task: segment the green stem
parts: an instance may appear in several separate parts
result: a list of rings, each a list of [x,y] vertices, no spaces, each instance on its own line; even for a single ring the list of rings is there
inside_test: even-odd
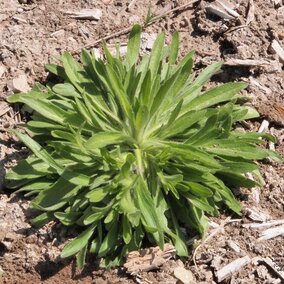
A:
[[[133,151],[135,151],[135,155],[137,160],[137,173],[141,176],[143,176],[144,172],[144,168],[143,163],[142,153],[141,149],[138,148]]]

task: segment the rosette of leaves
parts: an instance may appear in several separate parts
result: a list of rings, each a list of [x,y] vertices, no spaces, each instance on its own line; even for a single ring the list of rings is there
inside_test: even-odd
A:
[[[170,46],[164,46],[165,37],[163,33],[158,36],[150,54],[139,58],[141,28],[136,24],[130,33],[126,56],[113,56],[104,45],[105,61],[86,51],[82,51],[80,63],[65,51],[61,58],[62,65],[46,65],[47,70],[60,78],[62,83],[38,86],[28,93],[11,95],[7,100],[12,103],[23,103],[33,110],[32,118],[25,127],[26,133],[15,131],[16,136],[33,152],[28,158],[21,161],[7,173],[8,185],[32,198],[31,207],[43,212],[30,222],[38,226],[55,219],[80,233],[63,248],[62,257],[77,256],[78,265],[83,267],[86,254],[90,252],[112,264],[119,264],[128,252],[138,249],[144,244],[158,244],[162,249],[165,242],[173,242],[179,256],[187,256],[187,231],[194,229],[203,234],[208,226],[205,214],[216,215],[224,204],[236,213],[240,213],[241,207],[229,188],[243,186],[249,188],[255,186],[260,178],[256,161],[269,157],[277,161],[281,159],[276,153],[259,146],[267,139],[274,140],[272,136],[259,133],[246,133],[235,130],[233,126],[237,122],[259,116],[254,109],[238,104],[240,97],[239,92],[248,85],[242,82],[228,83],[206,90],[204,86],[214,74],[221,69],[222,63],[211,64],[197,75],[193,71],[193,51],[177,63],[179,44],[178,34],[174,32]],[[253,173],[254,180],[247,177],[245,173]]]

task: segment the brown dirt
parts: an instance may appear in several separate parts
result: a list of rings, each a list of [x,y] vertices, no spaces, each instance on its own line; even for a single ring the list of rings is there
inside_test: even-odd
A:
[[[218,60],[244,59],[267,60],[270,64],[255,66],[225,66],[222,73],[214,77],[215,82],[242,80],[250,83],[245,93],[251,98],[251,102],[263,116],[245,126],[251,129],[257,129],[264,118],[270,121],[269,132],[277,137],[276,151],[284,156],[284,77],[283,66],[278,57],[271,49],[271,40],[276,39],[284,47],[284,6],[274,6],[273,0],[254,0],[255,10],[255,18],[248,26],[244,26],[247,14],[248,0],[237,0],[240,19],[232,21],[223,21],[218,17],[205,12],[205,5],[213,1],[201,1],[190,8],[170,15],[145,29],[145,44],[151,47],[151,38],[162,30],[166,31],[169,41],[173,31],[179,31],[181,38],[181,55],[192,49],[196,49],[196,67],[202,67]],[[0,110],[4,108],[5,98],[12,93],[11,81],[21,75],[25,75],[30,86],[36,81],[45,82],[47,73],[44,69],[44,64],[52,62],[65,50],[76,51],[98,39],[129,27],[136,22],[143,22],[147,14],[148,7],[144,1],[100,0],[102,1],[82,0],[39,0],[35,1],[29,0],[0,0]],[[0,282],[7,283],[177,283],[177,279],[173,276],[173,271],[179,262],[175,260],[168,261],[159,270],[141,273],[138,277],[127,275],[122,268],[107,271],[99,269],[95,260],[91,260],[83,272],[77,271],[73,262],[64,262],[58,257],[65,242],[65,234],[54,223],[37,230],[31,227],[26,219],[33,213],[28,210],[28,201],[11,196],[2,186],[5,171],[4,164],[7,169],[20,157],[26,154],[26,149],[4,130],[15,127],[25,119],[24,112],[16,107],[10,107],[7,112],[0,115]],[[195,267],[190,257],[184,265],[194,274],[197,283],[217,283],[215,272],[226,264],[242,256],[257,257],[269,257],[284,271],[284,241],[282,236],[259,242],[260,231],[243,227],[244,223],[252,222],[247,209],[253,209],[269,220],[284,219],[284,167],[267,161],[260,166],[266,184],[260,191],[260,199],[258,203],[252,191],[240,189],[234,193],[243,201],[244,213],[241,219],[228,223],[197,250]],[[229,282],[225,279],[224,283],[282,283],[278,275],[265,265],[252,262],[233,274]],[[97,8],[102,10],[103,16],[98,22],[86,20],[74,20],[63,12],[70,11],[77,11],[82,8]],[[186,0],[166,1],[151,1],[152,12],[161,13],[178,6],[185,4]],[[214,224],[220,224],[229,216],[230,212],[225,212],[219,218],[211,218],[212,224],[208,236],[214,231]],[[109,44],[126,42],[126,35],[109,40]],[[235,252],[228,244],[229,239],[240,247],[240,252]],[[126,7],[133,1],[131,8]]]

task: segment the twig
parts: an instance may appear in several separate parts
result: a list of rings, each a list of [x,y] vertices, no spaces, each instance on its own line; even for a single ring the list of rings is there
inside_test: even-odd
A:
[[[255,229],[259,228],[263,228],[275,226],[284,224],[284,219],[280,219],[282,220],[275,220],[264,223],[255,223],[243,224],[242,227],[247,228],[255,228]]]
[[[187,8],[193,4],[194,4],[200,1],[201,0],[193,0],[188,3],[175,8],[169,10],[164,13],[161,14],[154,17],[149,21],[148,25],[152,24],[153,23],[161,18],[165,17],[166,16],[171,13],[178,11],[183,10]]]
[[[85,48],[89,48],[93,46],[95,46],[99,43],[103,41],[105,41],[112,38],[125,34],[131,31],[132,27],[128,27],[130,28],[126,28],[120,31],[104,37],[99,39],[100,40],[97,40],[85,46]],[[81,49],[79,49],[74,52],[77,52]]]
[[[250,257],[246,255],[246,256],[243,257],[235,260],[225,266],[219,270],[217,271],[216,275],[218,282],[218,283],[222,281],[230,276],[234,273],[238,271],[243,267],[249,263],[251,262],[251,261]]]
[[[178,11],[183,10],[196,3],[200,1],[201,0],[193,0],[183,5],[169,10],[164,13],[161,14],[153,17],[151,20],[146,23],[142,24],[142,28],[145,28],[151,25],[158,20],[165,17],[166,16],[171,13]],[[105,41],[130,32],[132,29],[132,27],[128,27],[120,31],[109,35],[99,39],[91,43],[86,45],[85,48],[89,48],[95,46],[99,43],[103,41]],[[80,49],[77,49],[71,53],[75,54],[78,53],[81,49],[80,47]]]
[[[255,16],[255,6],[253,0],[249,0],[249,4],[247,16],[246,23],[246,25],[249,25],[253,20],[254,22]]]
[[[239,29],[246,28],[248,28],[248,25],[244,24],[246,25],[241,25],[234,27],[230,29],[225,32],[224,33],[225,36],[227,34],[233,32]]]
[[[272,228],[270,228],[266,230],[261,233],[261,237],[258,238],[257,241],[269,240],[270,239],[284,234],[284,225],[280,226],[279,226]]]

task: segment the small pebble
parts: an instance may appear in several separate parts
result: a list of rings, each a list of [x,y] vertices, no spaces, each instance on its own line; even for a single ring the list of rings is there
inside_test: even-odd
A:
[[[30,88],[28,84],[26,75],[24,74],[22,74],[15,78],[7,84],[9,90],[10,90],[16,93],[19,92],[26,92],[30,90]]]

